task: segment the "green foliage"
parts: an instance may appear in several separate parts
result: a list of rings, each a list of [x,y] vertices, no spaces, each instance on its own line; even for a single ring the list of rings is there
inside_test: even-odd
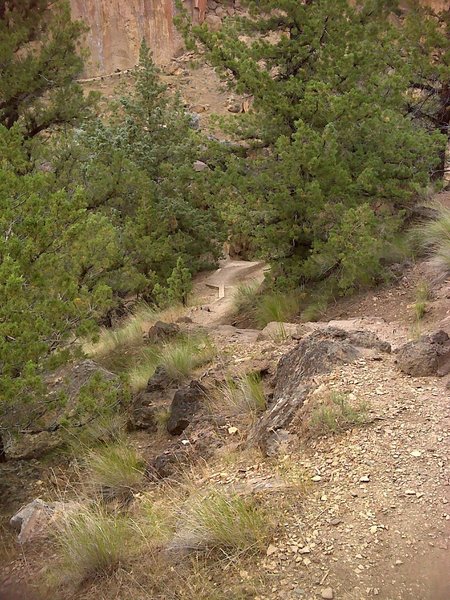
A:
[[[96,243],[115,244],[109,223],[100,216],[87,212],[85,195],[78,189],[70,193],[65,190],[52,191],[53,179],[51,174],[31,171],[29,162],[18,125],[10,129],[0,126],[0,142],[2,149],[0,169],[0,255],[2,259],[0,270],[0,341],[1,371],[0,396],[4,402],[30,399],[39,387],[39,377],[43,371],[63,363],[70,357],[75,347],[67,342],[75,337],[92,334],[96,330],[97,321],[111,304],[111,290],[99,279],[91,277],[90,265],[99,271],[109,266],[108,254],[100,258]],[[93,243],[82,243],[87,232],[96,230]]]
[[[383,272],[384,251],[401,227],[420,190],[426,187],[445,147],[445,137],[419,119],[414,122],[413,99],[410,93],[411,82],[423,78],[427,63],[429,76],[434,72],[430,48],[444,42],[437,34],[438,21],[429,15],[423,15],[427,35],[426,48],[419,69],[412,58],[419,50],[419,37],[415,38],[414,51],[405,42],[405,32],[391,20],[392,1],[366,1],[355,7],[346,0],[324,0],[299,4],[296,0],[283,1],[281,13],[278,1],[268,0],[263,2],[248,1],[249,16],[227,20],[220,32],[211,32],[204,26],[192,29],[193,37],[207,49],[209,58],[237,90],[253,96],[253,110],[234,119],[227,129],[247,141],[249,152],[236,151],[214,172],[221,185],[217,198],[221,213],[231,229],[250,240],[253,252],[271,261],[278,286],[292,287],[331,278],[340,295],[377,281]]]
[[[255,312],[256,314],[256,321],[259,327],[264,328],[269,322],[290,322],[294,317],[298,315],[300,307],[301,296],[300,292],[263,294],[258,301]]]
[[[14,0],[10,2],[2,2],[0,6],[0,125],[10,128],[17,123],[23,127],[24,137],[31,138],[55,125],[76,124],[86,117],[94,98],[93,93],[85,97],[81,88],[74,80],[81,73],[83,66],[82,58],[76,54],[78,41],[86,29],[81,22],[73,22],[70,18],[70,8],[67,2],[60,0],[50,2],[49,0]]]

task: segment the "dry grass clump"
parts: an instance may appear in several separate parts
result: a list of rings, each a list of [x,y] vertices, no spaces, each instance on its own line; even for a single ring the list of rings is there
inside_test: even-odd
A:
[[[95,503],[67,513],[56,537],[57,552],[62,561],[62,569],[73,581],[82,582],[91,578],[108,575],[130,556],[130,540],[131,528],[129,523],[124,517],[107,513],[99,504]]]
[[[184,307],[176,306],[160,311],[146,304],[142,304],[135,309],[131,315],[124,320],[120,326],[113,328],[102,328],[97,341],[93,342],[86,342],[83,346],[83,350],[86,354],[110,368],[120,371],[125,370],[130,363],[139,362],[141,352],[145,344],[144,333],[157,321],[173,322],[183,313]]]
[[[450,273],[450,209],[440,205],[433,206],[437,213],[436,218],[425,223],[422,223],[413,230],[413,239],[421,250],[428,256],[431,265],[434,266],[438,275],[445,276]]]
[[[171,542],[170,549],[198,550],[219,550],[225,553],[256,551],[261,550],[267,542],[270,534],[270,522],[267,516],[252,497],[244,497],[215,488],[191,495],[182,508],[178,511],[179,519],[179,526]]]
[[[134,490],[138,489],[142,484],[144,477],[143,461],[133,448],[121,442],[113,444],[106,445],[88,452],[85,462],[88,480],[88,487],[92,488],[95,493],[100,494],[103,499],[108,500],[115,498],[128,498]]]
[[[262,379],[260,375],[256,373],[251,373],[228,379],[225,383],[217,388],[210,399],[209,404],[210,411],[213,416],[221,416],[229,418],[249,416],[253,418],[266,409],[267,405]]]
[[[414,318],[416,322],[421,321],[425,315],[427,311],[428,306],[428,302],[431,297],[431,292],[428,283],[425,281],[421,281],[418,285],[416,289],[416,300],[413,306],[414,314]]]
[[[195,336],[193,337],[186,337],[164,345],[159,355],[158,364],[162,366],[168,375],[175,381],[187,378],[197,368],[210,362],[214,357],[216,353],[216,349],[207,336]]]
[[[299,292],[264,294],[258,301],[256,309],[256,321],[259,327],[264,328],[269,322],[291,322],[299,313],[303,294]]]
[[[368,407],[367,403],[361,402],[354,404],[350,403],[346,394],[334,392],[330,392],[318,399],[316,399],[314,404],[304,421],[306,432],[309,437],[342,433],[342,432],[355,426],[360,426],[367,422]]]

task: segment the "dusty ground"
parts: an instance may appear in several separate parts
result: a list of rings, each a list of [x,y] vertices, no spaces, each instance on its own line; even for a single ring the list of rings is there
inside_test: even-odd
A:
[[[238,471],[234,462],[226,460],[202,470],[201,478],[223,485],[255,481],[255,476],[271,479],[280,467],[300,470],[311,484],[306,494],[280,491],[276,503],[277,529],[265,555],[244,561],[224,578],[233,582],[233,590],[253,589],[244,596],[229,596],[258,599],[312,600],[332,594],[335,599],[354,600],[377,598],[381,600],[448,600],[450,596],[450,397],[443,380],[435,378],[412,378],[398,372],[394,354],[375,361],[361,360],[317,379],[320,389],[344,392],[370,404],[369,423],[338,436],[319,437],[304,444],[301,425],[293,429],[294,441],[277,460],[240,456]],[[395,347],[410,337],[411,316],[409,308],[422,267],[416,266],[397,284],[345,301],[331,309],[329,317],[344,317],[343,326],[369,328]],[[226,310],[224,301],[218,299],[218,289],[206,286],[208,277],[200,277],[196,284],[198,304],[188,311],[196,323],[210,327],[216,342],[228,357],[228,365],[239,365],[248,360],[263,358],[275,367],[277,359],[297,342],[291,340],[257,342],[253,331],[237,333],[233,329],[217,325]],[[3,467],[12,470],[23,499],[48,494],[58,487],[58,468],[46,470],[45,465],[35,462]],[[9,532],[5,537],[3,575],[9,581],[22,580],[45,569],[49,551],[37,555],[32,548],[11,552]],[[424,326],[427,330],[449,319],[450,308],[448,300],[449,284],[445,282],[433,290],[435,300],[431,301]],[[213,283],[226,281],[228,289],[244,278],[262,277],[262,266],[241,277],[231,263],[231,270],[214,276]],[[113,597],[109,584],[94,588],[96,597],[130,598],[116,581]],[[236,444],[232,437],[221,453],[236,452]],[[15,493],[7,498],[10,511],[19,498]],[[132,599],[144,598],[140,590]],[[78,598],[91,598],[83,592]]]

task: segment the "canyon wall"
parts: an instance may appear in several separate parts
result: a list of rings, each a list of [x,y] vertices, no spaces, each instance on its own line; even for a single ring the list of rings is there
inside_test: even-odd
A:
[[[122,70],[132,67],[137,63],[140,44],[144,37],[152,50],[156,62],[160,64],[168,61],[182,48],[182,41],[173,24],[175,9],[175,0],[70,0],[73,18],[82,20],[90,27],[85,42],[91,54],[87,62],[85,75],[90,76],[108,74],[118,69]],[[185,0],[183,4],[196,22],[202,22],[205,17],[207,0]]]
[[[90,30],[86,37],[85,43],[91,53],[86,65],[86,77],[112,73],[118,69],[122,70],[132,67],[137,63],[140,43],[145,38],[158,64],[166,63],[182,49],[182,41],[172,22],[175,12],[175,0],[70,0],[74,18],[82,19],[88,26]],[[221,15],[232,10],[232,6],[237,3],[232,0],[183,0],[183,4],[196,23],[204,21],[208,9]],[[449,0],[421,0],[422,3],[430,6],[437,10],[448,8]],[[211,16],[212,19],[220,20],[219,16]]]

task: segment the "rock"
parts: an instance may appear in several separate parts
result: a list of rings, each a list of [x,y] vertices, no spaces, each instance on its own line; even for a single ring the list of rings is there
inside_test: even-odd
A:
[[[178,318],[176,322],[178,323],[182,323],[189,324],[193,323],[193,319],[187,316],[182,316]]]
[[[180,330],[179,326],[174,323],[166,323],[162,321],[158,321],[148,330],[147,337],[150,342],[155,343],[165,341],[179,334]]]
[[[238,114],[242,112],[242,104],[238,102],[234,102],[227,106],[227,108],[228,112]]]
[[[53,502],[49,503],[37,498],[19,510],[10,520],[10,525],[14,528],[19,531],[18,537],[18,541],[23,544],[34,540],[39,537],[46,537],[50,532],[50,526],[54,524],[70,511],[74,511],[77,507],[76,503]]]
[[[41,457],[58,447],[63,443],[58,433],[51,431],[42,431],[37,433],[28,433],[12,436],[4,441],[4,451],[5,455],[8,460],[23,460],[36,459]]]
[[[222,25],[222,20],[219,16],[212,14],[208,14],[205,20],[205,22],[210,30],[213,32],[219,31],[221,29]]]
[[[199,382],[194,380],[188,386],[181,388],[176,392],[171,404],[170,415],[167,425],[167,431],[172,435],[179,435],[187,428],[200,406],[206,395],[206,390]]]
[[[162,366],[158,366],[153,374],[148,381],[146,389],[146,393],[165,392],[170,386],[172,382],[170,377]]]
[[[311,326],[303,324],[286,323],[278,322],[269,322],[259,334],[257,339],[258,341],[265,340],[275,340],[289,338],[296,339],[300,339],[314,330]]]
[[[415,377],[419,377],[435,375],[444,376],[450,372],[450,336],[444,331],[440,330],[432,334],[421,336],[419,340],[406,343],[397,350],[397,365],[401,371]]]
[[[256,424],[250,434],[248,440],[250,444],[256,444],[266,453],[271,449],[273,437],[278,430],[286,430],[314,387],[311,379],[316,375],[329,372],[337,366],[350,363],[366,354],[368,350],[390,351],[390,345],[380,340],[376,335],[369,331],[346,331],[336,328],[328,327],[314,332],[304,337],[294,349],[282,357],[277,367],[275,378],[275,387],[272,404]]]
[[[198,160],[196,160],[193,164],[193,168],[195,172],[201,172],[209,169],[208,165],[202,161]]]
[[[128,428],[130,430],[145,430],[149,432],[155,432],[157,429],[157,423],[155,417],[155,408],[153,402],[153,395],[143,391],[136,395],[132,402],[129,415]]]
[[[321,590],[321,597],[326,600],[333,600],[334,596],[334,592],[332,588],[330,587],[329,587]]]

